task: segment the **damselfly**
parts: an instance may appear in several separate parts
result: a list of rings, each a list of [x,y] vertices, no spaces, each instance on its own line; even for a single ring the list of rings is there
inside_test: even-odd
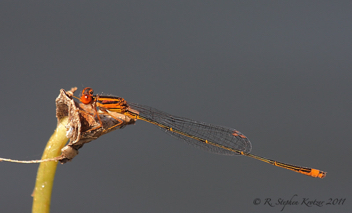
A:
[[[255,155],[250,154],[251,148],[251,143],[245,135],[234,129],[219,126],[196,121],[178,116],[171,115],[151,107],[125,101],[124,99],[120,97],[95,95],[92,88],[87,87],[82,92],[80,100],[83,104],[92,105],[95,110],[97,118],[100,119],[97,114],[106,114],[119,121],[119,123],[112,127],[110,129],[122,124],[123,121],[109,113],[114,112],[123,114],[133,119],[142,120],[155,125],[159,127],[171,135],[176,137],[204,150],[214,153],[226,155],[241,155],[250,157],[270,164],[276,166],[287,169],[313,177],[323,178],[326,176],[326,172],[311,168],[298,166],[284,163]]]

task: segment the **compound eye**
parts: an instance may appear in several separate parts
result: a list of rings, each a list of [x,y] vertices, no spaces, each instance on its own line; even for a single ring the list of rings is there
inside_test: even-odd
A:
[[[86,87],[88,88],[85,88],[82,92],[82,96],[81,94],[80,100],[82,103],[87,104],[91,103],[93,100],[93,94],[94,92],[92,88]]]

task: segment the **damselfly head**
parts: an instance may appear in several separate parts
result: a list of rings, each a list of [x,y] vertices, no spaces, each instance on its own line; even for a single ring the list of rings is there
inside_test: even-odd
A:
[[[86,89],[83,89],[80,99],[81,102],[85,104],[88,104],[92,102],[93,100],[93,96],[94,92],[92,88],[88,87],[84,88]]]

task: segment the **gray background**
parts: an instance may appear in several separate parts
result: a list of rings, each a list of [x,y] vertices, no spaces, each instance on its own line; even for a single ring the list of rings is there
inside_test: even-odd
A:
[[[1,136],[0,156],[15,159],[39,159],[47,141],[56,126],[55,100],[61,88],[68,89],[76,85],[81,90],[87,86],[94,88],[96,93],[113,94],[134,102],[152,106],[176,115],[235,128],[247,135],[253,144],[252,153],[289,163],[316,168],[328,172],[326,179],[317,179],[275,167],[247,157],[230,157],[211,154],[194,148],[163,133],[152,125],[139,121],[135,125],[113,132],[86,145],[72,162],[58,166],[52,197],[51,212],[280,212],[282,206],[271,207],[262,204],[267,197],[275,203],[280,198],[287,200],[297,193],[294,199],[300,202],[305,198],[327,201],[337,198],[346,198],[344,205],[333,205],[320,207],[286,206],[284,212],[346,212],[351,209],[351,133],[352,25],[351,1],[303,1],[294,3],[285,1],[98,1],[94,3],[85,1],[24,1],[18,2],[0,1],[0,86],[1,90],[0,121]],[[0,212],[30,212],[32,200],[31,196],[38,165],[0,163]],[[259,206],[252,203],[255,197],[263,200]]]

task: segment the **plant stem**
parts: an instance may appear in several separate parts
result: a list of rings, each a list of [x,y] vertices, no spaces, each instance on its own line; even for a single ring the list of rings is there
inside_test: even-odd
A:
[[[54,161],[49,162],[44,162],[40,163],[37,174],[36,182],[34,191],[32,195],[33,199],[32,213],[49,213],[50,211],[51,195],[54,179],[55,174],[58,162]],[[59,122],[56,129],[53,134],[50,138],[46,146],[43,154],[42,159],[47,159],[56,157],[61,154],[61,150],[65,145],[68,139],[66,136],[66,129],[65,127],[68,122],[68,118],[64,116]]]

